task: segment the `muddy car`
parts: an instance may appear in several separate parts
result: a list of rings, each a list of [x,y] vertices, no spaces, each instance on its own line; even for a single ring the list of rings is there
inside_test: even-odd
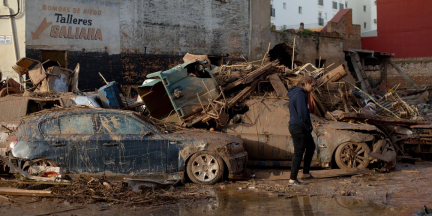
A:
[[[290,116],[288,102],[283,100],[252,100],[245,101],[245,105],[248,109],[244,114],[235,116],[232,121],[223,131],[229,134],[238,136],[243,139],[245,150],[248,152],[250,165],[266,166],[290,166],[294,151],[293,143],[288,129]],[[312,166],[330,168],[334,164],[343,169],[366,168],[372,162],[380,162],[380,159],[386,159],[388,163],[396,158],[396,152],[384,135],[377,127],[367,124],[359,124],[330,121],[316,117],[315,115],[311,114],[314,127],[312,134],[317,148],[312,162]]]
[[[172,180],[184,180],[183,176],[186,173],[190,180],[196,183],[207,184],[214,184],[225,176],[231,179],[241,179],[246,168],[247,154],[244,150],[242,140],[236,137],[222,134],[188,130],[181,130],[171,133],[164,133],[162,128],[140,118],[137,113],[127,111],[94,109],[90,108],[69,108],[53,111],[47,111],[24,118],[17,129],[8,139],[10,143],[7,152],[10,160],[24,170],[29,170],[32,166],[37,165],[43,160],[43,166],[60,167],[65,174],[83,174],[113,176],[131,176],[135,177],[153,175],[171,176]]]
[[[68,107],[78,105],[83,105],[101,107],[95,98],[95,94],[88,94],[84,96],[80,96],[72,93],[61,93],[59,94],[50,94],[50,97],[45,96],[41,97],[17,95],[9,95],[0,98],[0,111],[3,115],[0,115],[0,155],[5,155],[6,148],[9,143],[6,142],[6,139],[13,130],[16,129],[20,122],[20,119],[25,116],[39,111],[56,107]],[[2,170],[1,166],[0,170]]]

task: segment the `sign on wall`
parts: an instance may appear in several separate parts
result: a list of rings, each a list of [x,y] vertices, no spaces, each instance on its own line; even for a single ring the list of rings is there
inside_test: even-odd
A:
[[[111,0],[107,1],[103,0],[33,0],[31,1],[26,1],[26,37],[27,45],[33,48],[55,49],[76,51],[80,51],[84,49],[87,51],[107,51],[113,54],[120,52],[120,25],[119,21],[120,11],[120,4],[119,0]]]

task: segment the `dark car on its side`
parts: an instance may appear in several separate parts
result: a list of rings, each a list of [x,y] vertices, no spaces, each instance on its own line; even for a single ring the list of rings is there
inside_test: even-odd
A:
[[[183,179],[185,173],[194,183],[213,184],[221,180],[224,175],[231,179],[239,179],[243,177],[247,161],[247,154],[244,150],[242,140],[236,137],[219,133],[213,133],[194,130],[179,130],[172,133],[163,132],[161,128],[150,123],[136,113],[127,111],[85,108],[71,108],[43,112],[24,118],[17,129],[8,139],[10,143],[7,152],[10,160],[26,171],[33,164],[44,160],[43,166],[59,166],[65,174],[84,174],[114,176],[142,176],[163,174],[173,179]]]

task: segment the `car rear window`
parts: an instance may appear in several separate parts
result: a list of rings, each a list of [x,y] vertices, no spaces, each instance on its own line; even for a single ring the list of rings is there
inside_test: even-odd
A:
[[[59,118],[60,132],[62,134],[92,134],[94,133],[91,114],[84,114],[82,115],[77,115],[63,116]]]
[[[100,114],[99,113],[102,132],[106,134],[140,134],[144,131],[143,124],[142,124],[136,120],[130,117],[125,115],[111,114]]]

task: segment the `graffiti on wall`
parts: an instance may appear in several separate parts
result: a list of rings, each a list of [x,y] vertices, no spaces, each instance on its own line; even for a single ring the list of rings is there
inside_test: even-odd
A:
[[[27,17],[26,23],[28,31],[27,38],[27,45],[32,46],[47,46],[54,49],[80,50],[84,48],[91,50],[110,49],[110,52],[119,52],[120,40],[119,8],[121,4],[116,0],[107,1],[95,0],[62,0],[58,1],[44,0],[36,0],[27,2],[27,12],[32,15]]]

